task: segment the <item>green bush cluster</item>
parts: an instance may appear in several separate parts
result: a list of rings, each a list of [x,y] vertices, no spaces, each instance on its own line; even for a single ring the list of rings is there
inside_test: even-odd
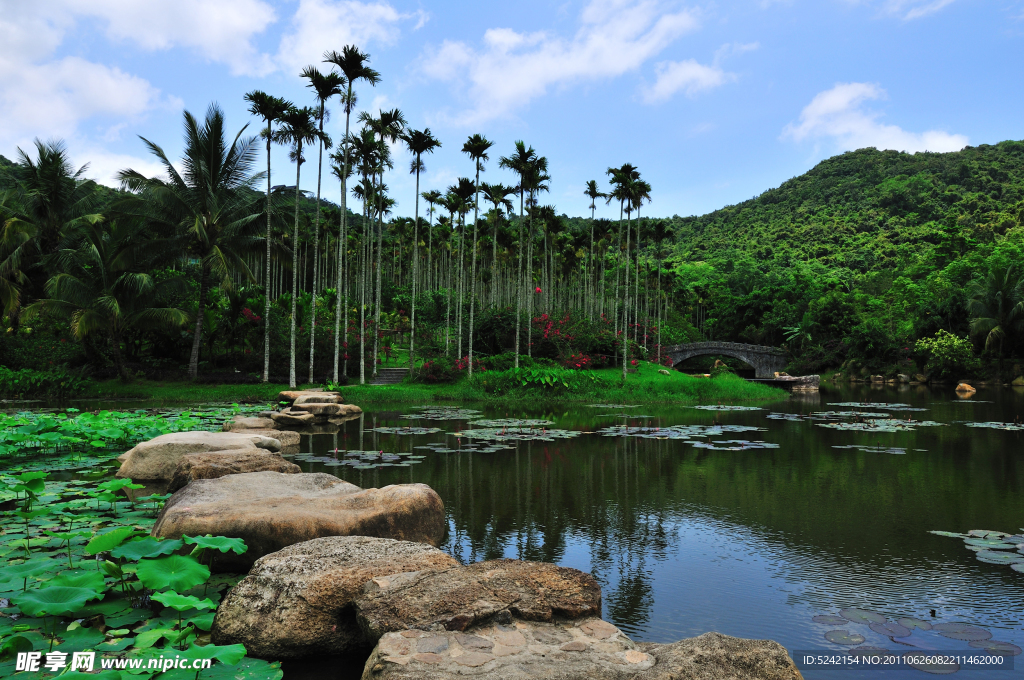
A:
[[[63,400],[80,394],[88,388],[91,381],[62,367],[55,368],[45,371],[39,371],[30,369],[12,370],[4,366],[0,366],[0,398],[41,399]]]

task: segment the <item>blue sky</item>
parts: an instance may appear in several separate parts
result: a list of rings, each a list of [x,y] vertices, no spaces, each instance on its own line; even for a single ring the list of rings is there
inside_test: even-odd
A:
[[[256,88],[306,104],[312,100],[298,73],[307,64],[319,65],[321,53],[353,42],[369,53],[383,80],[376,88],[359,87],[359,109],[400,108],[414,128],[429,127],[444,146],[427,160],[420,190],[445,187],[473,170],[460,148],[468,135],[479,132],[495,142],[485,179],[512,184],[515,178],[497,168],[497,160],[521,138],[550,160],[551,190],[543,199],[569,215],[590,214],[582,188],[590,178],[607,187],[605,168],[631,161],[654,187],[648,215],[699,214],[747,199],[811,168],[817,161],[845,150],[866,147],[942,151],[1024,137],[1024,0],[744,0],[698,3],[645,0],[489,3],[307,0],[0,0],[0,153],[12,159],[18,146],[28,150],[33,138],[65,138],[76,163],[92,163],[88,175],[109,184],[120,167],[157,173],[137,134],[153,140],[175,157],[180,152],[182,108],[201,115],[212,100],[224,107],[230,128],[258,129],[241,97]],[[405,152],[398,150],[395,170],[387,178],[399,215],[412,215],[414,187]],[[274,151],[274,183],[295,183],[286,148]],[[315,190],[315,163],[304,165],[302,187]],[[345,120],[339,109],[327,127],[337,138]],[[325,198],[339,200],[334,181],[325,185]],[[612,207],[601,204],[597,215],[613,216]]]

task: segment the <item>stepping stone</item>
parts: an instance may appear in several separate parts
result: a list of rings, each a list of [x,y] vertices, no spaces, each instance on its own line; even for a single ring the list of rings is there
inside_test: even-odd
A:
[[[272,471],[287,474],[301,474],[301,468],[297,465],[287,461],[278,454],[258,449],[254,451],[244,450],[206,453],[187,454],[180,459],[175,473],[168,486],[167,491],[172,493],[198,479],[214,479],[228,475],[264,471]]]
[[[302,426],[311,424],[315,422],[316,418],[314,414],[302,411],[294,411],[290,408],[279,412],[275,412],[272,416],[275,425],[290,426]]]
[[[385,680],[452,680],[469,676],[507,680],[546,678],[562,680],[629,680],[647,677],[643,673],[655,667],[656,657],[639,649],[637,645],[616,627],[595,617],[566,622],[546,622],[511,619],[506,624],[496,623],[471,628],[464,632],[409,629],[387,633],[381,638],[366,664],[363,677]],[[594,630],[602,632],[600,638],[593,634]]]
[[[259,559],[245,578],[226,595],[218,608],[211,633],[214,644],[244,644],[249,655],[267,659],[285,659],[350,653],[372,647],[376,640],[367,640],[358,628],[351,601],[360,594],[363,584],[372,579],[404,572],[451,568],[459,564],[451,556],[427,544],[370,537],[345,536],[320,538],[293,545]]]
[[[269,417],[256,417],[236,416],[223,424],[222,429],[225,432],[243,431],[253,429],[263,430],[275,428],[275,422]]]
[[[372,639],[407,628],[455,630],[460,631],[498,617],[514,616],[523,620],[552,621],[558,618],[577,618],[599,616],[601,609],[601,588],[592,576],[578,570],[544,563],[499,559],[441,571],[406,575],[387,581],[370,581],[355,605],[360,625]]]
[[[436,546],[443,538],[446,527],[442,500],[430,487],[422,484],[391,485],[378,489],[363,489],[325,473],[284,474],[277,472],[254,472],[196,481],[179,490],[167,501],[152,530],[152,536],[171,538],[210,534],[244,539],[249,549],[241,555],[228,554],[217,560],[217,568],[226,571],[246,572],[258,558],[297,543],[326,536],[371,536],[418,542]]]
[[[281,450],[282,444],[278,439],[250,432],[218,432],[195,431],[164,434],[139,444],[121,456],[122,466],[115,475],[120,478],[130,478],[135,481],[170,481],[174,475],[181,457],[188,454],[230,450],[234,451],[263,449],[276,452]]]

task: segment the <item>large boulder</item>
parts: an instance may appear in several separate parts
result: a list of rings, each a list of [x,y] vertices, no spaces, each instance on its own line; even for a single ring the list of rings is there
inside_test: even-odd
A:
[[[691,678],[703,680],[800,680],[802,676],[784,648],[779,643],[768,640],[754,640],[731,637],[715,632],[709,632],[697,637],[685,639],[669,644],[640,644],[639,648],[657,659],[654,667],[637,676],[637,680],[676,680],[682,678]]]
[[[669,644],[636,644],[614,626],[600,619],[585,619],[572,622],[548,623],[514,621],[509,625],[498,624],[475,628],[463,633],[410,630],[388,633],[379,642],[364,666],[362,680],[454,680],[468,676],[509,680],[534,680],[541,678],[556,680],[801,680],[801,675],[781,644],[766,640],[748,640],[711,633]]]
[[[249,450],[264,449],[276,452],[281,450],[281,444],[278,439],[255,433],[194,431],[165,434],[139,444],[124,454],[121,467],[115,476],[140,481],[170,480],[174,475],[181,457],[188,454],[230,450]]]
[[[210,534],[244,539],[249,549],[241,555],[228,554],[217,561],[218,568],[227,571],[247,571],[258,558],[294,544],[326,536],[375,536],[438,545],[444,537],[445,525],[443,504],[437,493],[424,484],[395,485],[364,490],[329,474],[319,473],[287,474],[276,472],[253,472],[197,481],[179,490],[167,501],[152,530],[152,536],[171,538]]]
[[[268,417],[235,416],[223,424],[222,429],[225,432],[244,431],[253,429],[260,430],[274,429],[275,425],[274,421]]]
[[[338,404],[342,402],[341,396],[335,393],[322,392],[324,393],[303,393],[298,395],[293,402],[293,406],[313,404]]]
[[[342,654],[372,647],[376,640],[365,640],[357,624],[352,603],[366,581],[399,573],[451,568],[458,564],[451,556],[427,544],[359,536],[332,536],[299,543],[260,558],[242,581],[229,592],[218,608],[211,633],[214,644],[244,644],[249,655],[270,659],[281,659]]]
[[[388,633],[382,637],[364,667],[363,680],[453,680],[467,676],[508,680],[534,680],[541,678],[564,680],[628,680],[645,677],[655,664],[655,657],[641,649],[615,626],[596,617],[568,622],[530,622],[514,620],[477,627],[464,632],[405,630]]]
[[[302,411],[296,411],[289,408],[275,413],[271,416],[276,426],[297,427],[301,427],[315,423],[316,417],[314,414]]]
[[[353,404],[329,403],[307,403],[299,404],[297,403],[290,408],[290,413],[301,412],[311,413],[316,416],[333,417],[344,417],[361,414],[363,409]]]
[[[977,391],[974,387],[969,384],[965,382],[961,382],[956,386],[955,391],[959,394],[973,394]]]
[[[321,388],[311,388],[303,390],[287,390],[279,393],[279,401],[293,402],[300,397],[308,395],[321,396],[338,396],[338,392],[328,392]]]
[[[441,571],[406,574],[370,581],[355,604],[359,624],[368,638],[377,639],[387,633],[411,628],[428,629],[437,627],[458,631],[510,615],[522,620],[547,621],[599,616],[601,611],[601,588],[591,575],[575,569],[544,563],[499,559]]]
[[[190,454],[183,455],[167,488],[167,492],[175,492],[191,482],[202,479],[214,479],[228,475],[264,471],[272,471],[287,474],[301,473],[301,468],[297,465],[287,461],[278,454],[259,449],[242,449],[230,451]]]
[[[282,452],[286,452],[299,446],[301,442],[301,434],[293,430],[285,430],[269,429],[265,430],[259,429],[253,429],[243,431],[248,434],[259,434],[277,439],[280,443]]]

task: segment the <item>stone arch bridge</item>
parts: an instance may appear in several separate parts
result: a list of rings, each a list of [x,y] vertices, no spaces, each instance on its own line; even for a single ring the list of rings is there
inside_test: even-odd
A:
[[[664,355],[670,357],[674,366],[694,356],[713,355],[727,356],[741,360],[754,368],[756,378],[773,378],[775,372],[780,372],[784,370],[787,362],[785,351],[772,347],[726,342],[697,342],[665,347],[662,351]]]

